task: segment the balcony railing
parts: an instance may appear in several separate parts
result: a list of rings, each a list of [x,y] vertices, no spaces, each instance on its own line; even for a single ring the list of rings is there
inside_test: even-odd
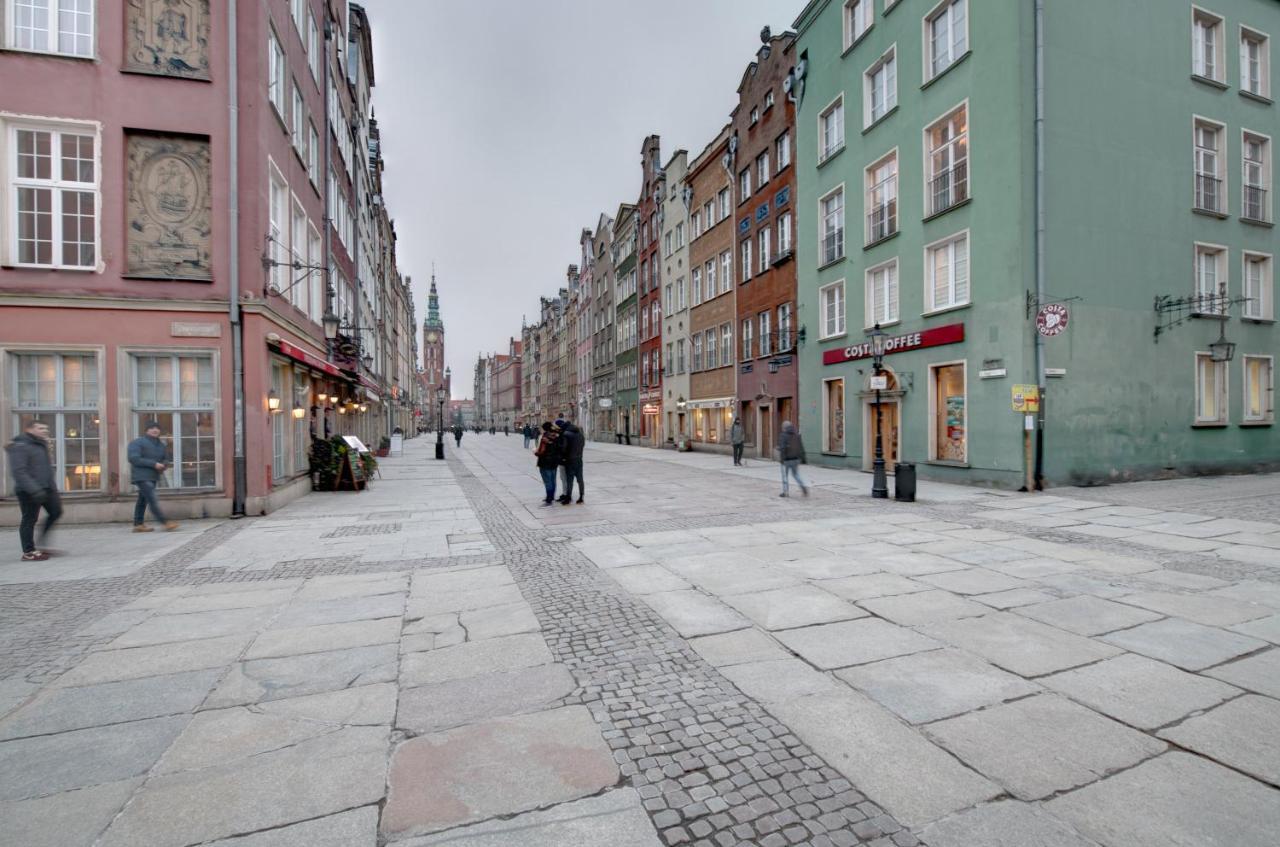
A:
[[[1195,177],[1195,209],[1218,214],[1224,213],[1222,180],[1209,174],[1197,173]]]
[[[1243,189],[1243,206],[1242,217],[1249,220],[1261,222],[1269,222],[1266,198],[1267,193],[1266,189],[1257,186],[1245,185]]]
[[[956,163],[950,168],[940,173],[929,182],[931,200],[930,215],[938,214],[963,202],[968,199],[967,159]]]
[[[896,199],[873,208],[867,216],[867,230],[866,243],[870,245],[883,240],[896,233],[898,228]]]

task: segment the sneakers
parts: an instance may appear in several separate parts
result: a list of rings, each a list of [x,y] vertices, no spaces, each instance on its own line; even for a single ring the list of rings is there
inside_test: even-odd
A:
[[[582,504],[584,503],[584,499],[580,496],[576,501],[577,504]]]
[[[50,558],[49,554],[43,551],[37,550],[22,554],[22,561],[43,561]]]
[[[802,486],[801,487],[803,497],[808,497],[810,492],[808,487]]]
[[[171,521],[167,521],[164,525],[165,531],[173,531],[179,528],[179,523]],[[807,497],[807,490],[806,495]]]
[[[788,497],[788,493],[784,491],[785,492],[780,493],[778,497],[784,498]]]
[[[140,533],[153,532],[154,530],[150,527],[144,524],[135,524],[131,530],[136,533]]]

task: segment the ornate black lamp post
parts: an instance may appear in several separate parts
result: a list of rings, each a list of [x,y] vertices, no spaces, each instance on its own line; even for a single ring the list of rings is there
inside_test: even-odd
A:
[[[446,389],[442,386],[436,389],[436,397],[438,405],[437,441],[435,447],[435,458],[438,460],[444,460],[443,423],[443,409],[446,397]]]
[[[886,472],[883,451],[881,427],[881,381],[886,335],[877,322],[868,334],[870,339],[874,365],[875,411],[876,424],[873,472],[872,498],[886,499],[888,495]]]

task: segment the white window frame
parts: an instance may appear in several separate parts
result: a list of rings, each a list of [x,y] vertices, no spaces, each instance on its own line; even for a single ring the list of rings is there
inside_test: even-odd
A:
[[[710,370],[720,367],[717,346],[719,332],[717,327],[712,327],[704,331],[704,342],[703,346],[704,362],[705,369]]]
[[[764,225],[757,232],[756,237],[757,241],[758,259],[758,272],[762,274],[768,271],[772,260],[771,249],[771,242],[772,236],[771,229],[768,225]]]
[[[1266,321],[1272,320],[1274,316],[1274,280],[1273,271],[1274,263],[1272,254],[1244,250],[1242,257],[1242,295],[1246,300],[1242,305],[1242,317],[1246,319]],[[1252,283],[1250,268],[1256,262],[1260,267],[1260,279],[1258,279],[1256,292]]]
[[[924,302],[926,306],[925,315],[971,305],[973,294],[972,252],[969,229],[958,232],[924,246],[924,286]],[[951,259],[948,265],[949,273],[948,288],[951,296],[949,302],[940,304],[935,301],[934,294],[936,288],[934,279],[935,267],[931,257],[934,251],[952,246],[961,241],[965,241],[965,295],[962,300],[957,294],[958,286],[958,276],[955,269],[956,263],[954,248],[951,252]]]
[[[968,201],[972,196],[971,147],[970,143],[971,121],[969,102],[967,98],[924,126],[923,132],[924,173],[923,188],[923,207],[928,218],[939,215]],[[963,113],[964,132],[957,133],[935,149],[932,145],[932,131],[944,123],[950,123],[959,113]],[[933,183],[938,180],[943,172],[953,174],[946,194],[952,200],[946,206],[936,207]],[[944,171],[935,172],[934,163],[935,155],[945,149],[949,164]],[[962,165],[964,169],[963,177],[954,176]],[[957,155],[958,148],[963,148],[963,157]]]
[[[762,187],[768,183],[771,177],[770,166],[770,152],[766,149],[758,155],[755,161],[757,191]]]
[[[307,170],[309,178],[313,186],[319,188],[320,166],[319,134],[314,122],[308,120]]]
[[[845,279],[840,279],[819,287],[818,295],[819,321],[820,332],[818,340],[825,340],[845,335],[847,331],[847,304],[845,294]],[[828,312],[831,307],[835,307],[833,313],[835,324],[830,326]],[[834,297],[834,303],[828,301],[830,297]]]
[[[1225,84],[1226,74],[1225,35],[1225,22],[1223,17],[1200,6],[1191,5],[1192,76]],[[1206,60],[1203,34],[1207,28],[1212,38],[1213,63],[1211,68]],[[1205,23],[1212,24],[1206,28]]]
[[[885,117],[897,106],[897,87],[896,44],[894,44],[863,72],[863,122],[864,130]],[[875,108],[875,95],[879,89],[883,89],[880,108]],[[883,74],[883,85],[877,85],[877,77]]]
[[[1269,100],[1271,96],[1270,41],[1269,35],[1251,27],[1241,25],[1239,29],[1240,41],[1239,59],[1240,67],[1240,91]],[[1258,45],[1258,71],[1257,88],[1254,87],[1254,79],[1249,73],[1248,46],[1251,42]]]
[[[1242,423],[1246,425],[1274,424],[1274,356],[1258,354],[1243,354],[1242,359]],[[1257,413],[1250,410],[1251,390],[1249,371],[1249,364],[1252,360],[1266,362],[1266,381],[1262,388],[1263,395],[1260,399],[1261,412]]]
[[[701,267],[694,267],[691,272],[692,306],[697,307],[703,302],[702,293],[702,271]]]
[[[22,432],[21,417],[26,416],[55,420],[51,435],[52,463],[57,491],[69,494],[100,492],[106,488],[108,479],[106,406],[104,394],[106,389],[105,348],[93,347],[23,345],[4,350],[6,393],[12,404],[7,409],[11,416],[13,434]],[[67,454],[66,415],[92,415],[98,418],[98,444],[99,482],[97,488],[66,489],[66,468],[74,463]],[[19,404],[19,370],[20,358],[50,356],[55,358],[54,397],[51,402],[41,402],[38,397],[34,402]],[[65,361],[67,357],[93,357],[92,371],[94,378],[95,395],[92,402],[68,403],[66,391]],[[12,478],[7,475],[4,481],[5,490],[11,497],[14,492]]]
[[[310,222],[304,205],[298,195],[291,195],[290,222],[290,261],[303,265],[309,264],[307,250],[307,238]],[[308,312],[310,289],[308,282],[309,273],[289,268],[286,280],[289,287],[286,297],[290,303],[304,313]]]
[[[846,0],[842,11],[843,49],[846,51],[861,41],[874,25],[874,0]]]
[[[169,414],[175,424],[167,434],[173,462],[163,475],[172,490],[203,491],[219,488],[222,482],[221,428],[219,394],[220,379],[219,364],[219,353],[216,349],[162,348],[131,348],[121,351],[127,354],[129,405],[129,439],[143,434],[137,430],[138,422],[154,415]],[[208,485],[184,486],[173,484],[181,481],[182,446],[181,416],[185,413],[211,415],[213,428],[212,438],[214,447],[213,479]],[[137,387],[139,357],[161,357],[175,360],[171,367],[172,390],[171,397],[173,404],[140,405]],[[195,403],[183,403],[181,395],[181,371],[179,362],[180,358],[201,358],[210,360],[211,376],[211,393],[207,401],[202,403],[198,395]]]
[[[777,352],[784,353],[793,349],[795,341],[794,322],[794,308],[792,303],[788,301],[777,306],[778,347]]]
[[[283,174],[272,159],[268,156],[268,230],[272,240],[272,258],[275,263],[268,271],[269,281],[278,291],[283,291],[287,286],[285,270],[290,260],[290,251],[289,244],[291,235],[289,223],[291,192]]]
[[[748,199],[752,194],[751,171],[751,167],[749,166],[739,172],[738,178],[739,204]]]
[[[864,327],[868,329],[878,324],[882,327],[898,323],[900,319],[900,284],[898,259],[896,257],[866,269],[864,276]],[[877,303],[883,299],[883,308],[878,308]],[[883,286],[883,298],[881,290]]]
[[[927,450],[928,460],[932,462],[942,461],[947,464],[967,464],[969,459],[968,453],[971,415],[971,409],[968,400],[968,390],[969,384],[966,358],[948,361],[929,363],[927,367],[928,391],[928,427]],[[949,459],[939,460],[936,425],[939,399],[938,394],[936,372],[943,368],[959,365],[964,379],[965,438],[964,443],[965,455],[959,460]]]
[[[726,187],[721,189],[718,193],[716,199],[718,206],[718,212],[719,216],[717,221],[726,219],[730,216],[731,208],[730,190]],[[713,205],[709,201],[708,206]],[[710,220],[710,214],[708,214],[708,220]]]
[[[1193,115],[1193,209],[1206,211],[1216,214],[1226,214],[1226,210],[1230,208],[1229,197],[1229,186],[1227,180],[1227,145],[1226,124],[1197,115]],[[1201,130],[1212,130],[1217,142],[1217,148],[1213,150],[1201,146],[1200,136]],[[1210,193],[1207,188],[1202,188],[1200,180],[1205,177],[1214,179],[1221,196],[1210,198]],[[1204,169],[1204,162],[1211,156],[1214,167],[1212,172]],[[1210,206],[1210,199],[1216,203],[1217,209]]]
[[[789,211],[778,216],[776,220],[776,226],[778,234],[778,256],[783,256],[789,253],[793,250],[793,214]]]
[[[1194,356],[1194,424],[1200,426],[1223,426],[1229,424],[1229,382],[1228,363],[1224,361],[1218,362],[1212,361],[1211,353],[1197,350]],[[1209,417],[1203,414],[1205,403],[1204,393],[1205,385],[1202,379],[1206,367],[1212,367],[1216,373],[1215,383],[1216,399],[1218,415],[1214,417]]]
[[[720,366],[724,367],[731,366],[734,362],[734,344],[732,332],[732,322],[723,322],[720,327]]]
[[[307,124],[306,105],[301,86],[297,83],[297,79],[293,78],[291,107],[292,117],[290,128],[292,144],[304,162],[307,160],[306,146],[307,142],[307,135],[306,128]]]
[[[773,355],[773,339],[771,334],[772,312],[767,309],[758,313],[757,318],[759,325],[759,337],[758,341],[760,357],[765,357]]]
[[[791,164],[791,145],[790,132],[789,130],[782,133],[775,141],[775,174],[780,173]]]
[[[721,286],[720,293],[727,293],[733,289],[733,280],[731,264],[732,258],[732,250],[723,250],[720,255],[720,272]]]
[[[1225,245],[1195,242],[1193,256],[1193,294],[1196,301],[1192,312],[1196,314],[1225,315],[1228,309],[1226,302],[1229,295],[1229,256],[1228,249]],[[1202,256],[1213,256],[1215,265],[1212,283],[1213,290],[1209,290],[1205,283],[1205,276],[1202,272],[1203,267]]]
[[[288,81],[286,55],[274,26],[268,23],[268,32],[267,97],[282,122],[286,122],[286,102]]]
[[[748,282],[752,277],[753,270],[752,257],[752,253],[753,247],[752,238],[748,237],[740,241],[740,257],[741,275],[740,282]]]
[[[1272,187],[1273,181],[1273,153],[1271,137],[1265,134],[1246,129],[1241,129],[1241,178],[1242,182],[1241,201],[1241,219],[1271,223],[1273,219],[1272,213],[1273,207]],[[1249,172],[1252,168],[1247,163],[1245,156],[1245,148],[1251,139],[1261,143],[1262,161],[1257,169],[1259,172],[1256,183],[1249,181]],[[1263,194],[1259,217],[1247,213],[1255,210],[1248,208],[1250,188],[1262,189]]]
[[[313,80],[318,89],[321,83],[324,42],[319,33],[319,28],[314,13],[308,10],[308,63]]]
[[[4,25],[4,49],[87,59],[95,58],[97,7],[101,0],[45,0],[46,27],[43,33],[31,26],[32,44],[24,46],[19,44],[18,31],[18,13],[15,0],[4,0],[3,17]],[[61,26],[65,5],[73,7],[66,11],[79,23],[88,18],[88,33],[82,33],[74,30],[62,31]],[[65,33],[74,41],[87,40],[87,50],[61,50],[61,39]],[[83,11],[82,6],[87,6],[88,11]]]
[[[819,238],[818,245],[818,266],[822,267],[843,260],[846,255],[846,230],[847,203],[845,199],[845,186],[843,182],[821,196],[818,200],[818,219],[819,223],[818,232]],[[824,206],[827,200],[838,194],[840,195],[840,216],[839,227],[834,233],[828,232],[828,216],[824,211]],[[833,256],[829,257],[825,248],[828,234],[834,234],[838,236],[835,240]]]
[[[694,211],[691,216],[692,238],[697,239],[702,234],[701,221],[701,213],[697,211]]]
[[[899,149],[895,147],[864,169],[864,201],[866,210],[865,221],[865,244],[870,245],[886,239],[898,233],[900,204],[898,191],[899,159]],[[892,164],[892,173],[879,181],[875,181],[877,172],[888,164]],[[878,220],[876,214],[884,210],[882,218]],[[883,225],[877,228],[881,220]]]
[[[943,74],[968,53],[970,49],[969,29],[970,13],[967,0],[943,0],[929,11],[922,19],[922,45],[923,79],[927,82]],[[945,17],[947,21],[947,52],[945,57],[935,56],[933,52],[935,23]],[[963,34],[961,39],[956,39],[954,15],[953,10],[956,6],[963,9]],[[945,58],[945,62],[940,63],[940,58]]]
[[[822,108],[817,117],[818,160],[820,165],[844,149],[845,143],[844,96],[843,92]],[[837,117],[831,143],[827,145],[827,136],[824,124],[829,114]]]
[[[82,122],[33,118],[13,118],[0,114],[0,173],[3,177],[0,194],[4,199],[4,207],[0,214],[0,229],[7,230],[4,247],[8,264],[15,267],[73,271],[96,271],[102,262],[102,125],[97,122]],[[18,203],[21,187],[50,192],[50,262],[22,262],[19,241],[20,232]],[[73,264],[64,262],[63,202],[65,193],[92,193],[94,218],[93,235],[93,261],[89,264]],[[17,164],[19,131],[50,133],[50,179],[20,178]],[[93,180],[88,182],[61,179],[62,155],[61,137],[65,135],[86,136],[93,138]]]
[[[753,354],[754,318],[747,318],[741,321],[741,361],[749,361],[754,358]]]

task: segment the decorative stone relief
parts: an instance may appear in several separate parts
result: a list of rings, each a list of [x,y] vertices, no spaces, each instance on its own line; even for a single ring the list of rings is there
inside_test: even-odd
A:
[[[201,80],[209,80],[209,0],[125,0],[125,71]]]
[[[127,276],[211,281],[211,173],[209,140],[200,138],[131,133],[127,137]]]

